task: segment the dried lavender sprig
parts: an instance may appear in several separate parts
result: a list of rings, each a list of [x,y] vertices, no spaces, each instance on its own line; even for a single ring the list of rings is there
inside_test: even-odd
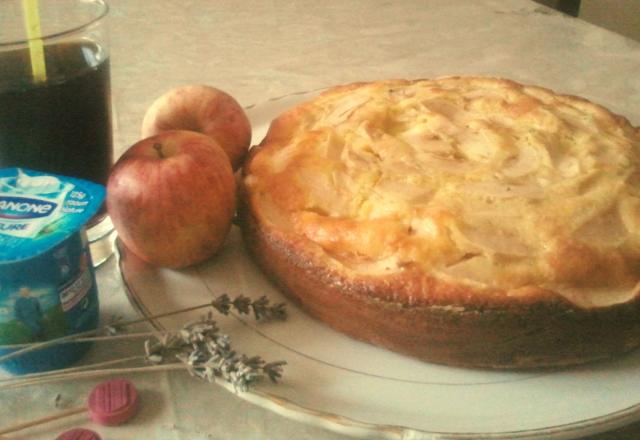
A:
[[[109,342],[117,340],[130,339],[147,338],[157,334],[157,331],[148,331],[144,332],[126,333],[121,333],[113,335],[97,336],[81,337],[71,340],[57,342],[63,344],[85,342],[102,342],[106,341]],[[28,343],[6,344],[0,345],[0,350],[25,348],[37,344],[41,344],[38,342],[32,342]]]
[[[217,378],[221,378],[234,386],[235,390],[246,391],[256,382],[266,376],[275,384],[282,375],[282,367],[287,363],[283,361],[267,363],[259,356],[248,357],[233,350],[228,335],[220,333],[216,323],[210,315],[188,324],[172,335],[166,334],[154,341],[149,340],[145,342],[145,348],[146,358],[149,363],[156,364],[161,363],[165,359],[177,358],[184,364],[192,375],[211,382]]]
[[[155,340],[147,339],[144,343],[144,356],[138,356],[44,373],[9,381],[5,384],[0,384],[0,388],[9,388],[39,384],[62,380],[68,380],[80,377],[105,374],[112,371],[155,371],[159,369],[180,369],[180,366],[195,376],[211,381],[221,378],[232,384],[236,390],[247,391],[251,385],[265,376],[275,383],[282,375],[282,366],[287,363],[283,361],[267,363],[259,356],[248,357],[244,355],[239,355],[232,349],[229,336],[220,333],[210,311],[205,317],[187,324],[179,332],[152,332],[145,335],[153,336]],[[88,370],[97,367],[128,361],[141,358],[153,365],[136,369]],[[165,359],[177,358],[182,361],[177,365],[171,362],[165,363]],[[251,304],[251,301],[247,302],[242,297],[241,302]],[[140,337],[144,334],[135,334],[131,336]]]
[[[61,343],[66,343],[86,337],[94,336],[104,332],[108,335],[114,335],[121,331],[124,327],[152,320],[205,308],[212,307],[224,315],[228,315],[231,305],[240,313],[248,314],[248,307],[253,308],[256,319],[277,319],[282,320],[286,318],[286,311],[283,303],[270,306],[268,299],[266,302],[261,299],[254,302],[249,298],[241,295],[232,301],[227,294],[222,294],[211,302],[151,316],[123,322],[117,322],[94,329],[65,336],[33,344],[9,353],[0,356],[0,363],[10,360],[33,351],[54,346]]]
[[[274,362],[266,363],[262,368],[265,373],[273,383],[277,383],[278,380],[282,377],[283,371],[283,366],[287,364],[286,361],[278,361]]]
[[[121,328],[147,321],[186,312],[192,311],[211,306],[211,302],[200,305],[138,319],[124,322],[107,325],[94,329],[76,333],[53,339],[41,342],[35,343],[23,348],[0,356],[0,363],[4,362],[23,355],[29,352],[54,346],[62,343],[66,343],[79,340],[81,338],[94,336],[104,332],[110,335],[116,334]]]
[[[221,295],[212,302],[212,306],[222,314],[228,315],[232,308],[241,314],[246,315],[252,312],[256,320],[282,320],[286,319],[286,305],[282,303],[271,305],[270,301],[265,295],[256,300],[252,300],[251,298],[241,295],[232,300],[227,294]]]
[[[48,371],[42,372],[25,374],[18,377],[9,377],[0,379],[0,387],[7,383],[11,384],[14,383],[23,383],[33,382],[37,384],[39,380],[58,375],[62,373],[66,374],[83,371],[97,369],[103,367],[135,361],[139,361],[143,359],[143,356],[137,355],[128,357],[90,364],[73,367],[69,367],[61,370]]]
[[[65,369],[57,370],[59,373],[55,375],[32,381],[28,380],[21,380],[5,384],[0,384],[0,390],[4,390],[24,387],[34,385],[41,385],[50,383],[89,378],[99,377],[107,375],[120,375],[132,373],[138,373],[164,371],[177,370],[188,370],[187,366],[180,362],[176,362],[159,365],[155,365],[139,367],[133,367],[113,368],[92,370],[78,371],[67,373]]]

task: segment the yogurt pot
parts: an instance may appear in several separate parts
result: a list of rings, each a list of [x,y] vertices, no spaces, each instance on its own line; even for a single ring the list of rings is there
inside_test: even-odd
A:
[[[3,168],[0,172],[0,355],[13,351],[23,344],[35,343],[97,328],[99,317],[98,293],[84,225],[99,209],[105,197],[104,186],[79,179],[43,173],[21,168]],[[4,362],[0,366],[11,373],[20,374],[63,368],[79,360],[90,349],[90,342],[60,344],[24,354]]]

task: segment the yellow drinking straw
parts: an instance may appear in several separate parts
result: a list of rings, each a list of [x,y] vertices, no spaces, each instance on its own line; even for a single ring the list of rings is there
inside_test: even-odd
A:
[[[38,0],[22,0],[24,15],[25,25],[27,33],[32,73],[35,82],[42,82],[46,80],[46,70],[43,43],[41,37],[41,33],[40,20],[38,8]]]

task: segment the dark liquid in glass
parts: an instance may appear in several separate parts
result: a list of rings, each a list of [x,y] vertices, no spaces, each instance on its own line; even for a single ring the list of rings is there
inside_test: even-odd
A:
[[[0,53],[0,167],[22,167],[90,180],[105,185],[112,161],[112,140],[110,110],[109,62],[99,46],[88,42],[45,46],[46,81],[36,84],[32,78],[28,49]]]

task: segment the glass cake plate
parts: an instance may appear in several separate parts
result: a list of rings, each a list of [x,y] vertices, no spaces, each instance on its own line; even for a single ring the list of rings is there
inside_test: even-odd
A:
[[[268,361],[283,360],[287,362],[281,382],[277,386],[264,381],[248,392],[238,393],[239,397],[290,418],[324,427],[345,435],[362,438],[419,439],[571,439],[610,430],[640,419],[640,351],[605,362],[565,369],[517,372],[466,369],[426,363],[351,339],[307,315],[274,287],[254,264],[244,249],[240,231],[234,226],[221,253],[203,264],[181,271],[157,268],[147,265],[118,243],[119,267],[130,300],[142,315],[150,316],[205,303],[223,293],[233,297],[241,294],[256,299],[264,295],[274,302],[287,303],[288,319],[284,322],[257,323],[251,317],[214,315],[223,332],[229,334],[237,351],[258,355]],[[271,120],[283,110],[318,92],[306,92],[284,96],[247,108],[254,132],[254,144],[262,139]],[[202,310],[153,320],[157,328],[175,329],[202,316]]]

